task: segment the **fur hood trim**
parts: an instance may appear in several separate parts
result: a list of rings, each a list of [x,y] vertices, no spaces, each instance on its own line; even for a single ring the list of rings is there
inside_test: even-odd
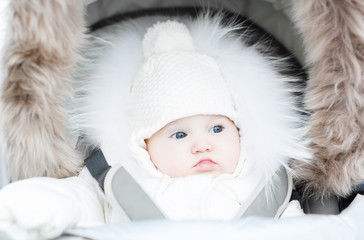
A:
[[[264,178],[268,181],[280,166],[287,166],[290,158],[304,161],[312,156],[306,146],[306,131],[304,119],[295,105],[297,100],[292,93],[298,90],[292,88],[292,83],[299,80],[278,74],[278,69],[287,67],[282,60],[264,57],[259,52],[260,44],[249,47],[244,45],[244,35],[237,35],[236,31],[239,27],[233,24],[223,25],[221,16],[212,17],[207,14],[201,16],[194,20],[188,19],[179,19],[190,31],[197,51],[212,57],[217,61],[228,84],[233,97],[241,124],[242,144],[244,153],[247,160],[243,169],[249,174],[255,174],[258,179]],[[78,102],[73,112],[71,121],[74,128],[83,136],[87,145],[100,146],[110,164],[114,165],[120,163],[130,170],[135,167],[131,162],[127,147],[130,131],[128,120],[129,104],[129,88],[142,62],[141,43],[147,28],[151,26],[158,21],[163,21],[165,17],[145,17],[124,22],[99,31],[91,41],[91,46],[87,51],[88,62],[80,67],[80,72],[76,78],[78,82],[77,91]]]
[[[30,0],[11,1],[7,7],[9,16],[2,62],[3,76],[1,80],[0,121],[1,126],[2,168],[8,158],[9,178],[13,181],[24,178],[38,176],[67,177],[77,174],[82,162],[73,149],[68,135],[67,122],[68,116],[64,105],[66,100],[72,96],[71,76],[75,66],[80,57],[77,51],[84,39],[83,1],[61,0],[48,1]]]
[[[312,0],[294,0],[295,19],[304,39],[307,56],[307,64],[310,68],[307,92],[305,101],[308,110],[312,112],[309,135],[314,153],[314,157],[312,161],[305,163],[298,163],[294,166],[300,177],[299,183],[304,186],[306,195],[317,198],[328,197],[332,195],[345,196],[349,195],[357,184],[364,180],[364,118],[363,114],[364,98],[364,57],[364,2],[360,0],[339,1],[325,0],[320,1]]]

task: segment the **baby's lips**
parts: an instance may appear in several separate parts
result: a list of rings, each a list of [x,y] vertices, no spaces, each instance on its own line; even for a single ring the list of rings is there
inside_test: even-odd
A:
[[[211,171],[215,169],[216,164],[217,163],[210,159],[203,159],[199,161],[199,162],[194,165],[194,168],[197,168],[199,171],[204,172]]]

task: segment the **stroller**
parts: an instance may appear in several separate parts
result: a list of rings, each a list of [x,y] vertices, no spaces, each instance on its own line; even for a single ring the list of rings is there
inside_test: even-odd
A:
[[[360,158],[356,157],[361,148],[353,148],[360,143],[359,130],[355,130],[356,142],[349,146],[349,150],[343,149],[338,153],[328,152],[333,141],[340,136],[330,136],[337,133],[327,133],[330,140],[322,141],[322,129],[336,129],[335,124],[340,124],[341,119],[338,115],[335,122],[321,123],[326,120],[320,111],[325,105],[328,96],[319,96],[318,90],[327,90],[330,85],[321,86],[315,78],[321,73],[317,68],[323,69],[327,55],[316,54],[318,46],[313,46],[312,34],[320,34],[320,28],[316,31],[304,24],[311,9],[304,9],[311,4],[298,3],[294,5],[287,1],[225,1],[221,3],[205,1],[161,1],[156,2],[130,1],[89,1],[85,3],[87,13],[84,25],[88,26],[87,43],[81,43],[85,37],[82,32],[74,32],[71,49],[65,55],[75,54],[71,57],[76,67],[76,73],[71,71],[60,73],[61,77],[72,77],[76,97],[75,101],[65,100],[64,92],[70,84],[54,94],[60,98],[49,95],[47,101],[54,100],[59,101],[57,112],[62,112],[66,108],[71,109],[70,119],[65,119],[63,114],[51,117],[51,121],[71,122],[76,126],[76,130],[66,134],[60,134],[60,141],[52,149],[52,161],[48,160],[41,166],[34,158],[34,152],[45,152],[44,146],[26,146],[31,139],[11,144],[10,140],[20,134],[8,126],[13,118],[3,118],[3,127],[11,130],[3,130],[2,180],[4,186],[10,180],[40,176],[48,176],[60,178],[76,175],[84,159],[93,154],[93,150],[102,147],[109,165],[114,165],[127,150],[114,149],[126,143],[113,137],[98,124],[99,116],[93,116],[88,112],[97,112],[104,115],[105,102],[84,107],[86,97],[95,93],[84,89],[84,85],[98,66],[91,61],[101,61],[108,45],[102,42],[113,42],[112,29],[120,23],[131,21],[132,25],[147,16],[157,21],[171,17],[195,19],[207,9],[211,9],[209,14],[221,14],[223,23],[232,21],[241,25],[240,34],[246,34],[245,44],[249,47],[261,44],[257,49],[267,58],[284,60],[289,68],[276,70],[282,75],[294,77],[295,81],[284,82],[293,90],[291,93],[303,122],[285,122],[301,129],[309,128],[308,133],[297,136],[297,141],[313,149],[314,155],[302,161],[293,161],[308,155],[291,154],[287,164],[297,171],[294,190],[289,193],[291,199],[299,200],[306,213],[338,214],[347,207],[358,193],[362,193],[360,182],[364,177],[360,166]],[[167,221],[135,222],[131,227],[121,226],[115,230],[114,225],[108,229],[104,226],[100,228],[74,229],[67,233],[98,239],[112,239],[105,236],[105,231],[115,232],[114,237],[118,234],[138,234],[139,239],[145,239],[151,227],[158,230],[154,238],[173,237],[168,230],[181,232],[180,238],[192,237],[181,233],[197,231],[197,237],[204,237],[208,229],[220,229],[221,235],[214,231],[208,237],[219,239],[229,232],[232,237],[255,236],[259,238],[273,237],[281,239],[288,238],[290,231],[281,234],[276,230],[284,226],[295,229],[300,225],[313,223],[310,215],[293,220],[283,219],[277,223],[265,218],[248,218],[237,221],[220,223],[203,221],[195,223],[185,222],[181,225]],[[340,220],[330,217],[318,217],[320,223],[315,227],[310,226],[300,238],[317,237],[319,227],[324,229],[333,227]],[[355,230],[344,225],[331,233],[326,232],[320,233],[335,239],[341,239],[349,233],[355,240]],[[357,209],[350,211],[348,215],[355,222],[361,221],[355,211],[363,211],[362,200],[356,198]],[[2,95],[3,116],[12,110],[7,103],[7,88],[3,86]],[[113,95],[111,89],[98,85],[87,88]],[[340,101],[336,104],[349,106],[343,99],[348,96],[341,92]],[[331,101],[328,109],[334,109],[332,113],[339,114],[342,107],[333,108]],[[77,52],[80,48],[83,52],[82,56],[86,61],[77,60]],[[257,226],[265,226],[266,234],[257,233]],[[341,88],[338,83],[332,83],[333,91]],[[71,28],[81,28],[77,19],[70,19],[77,22]],[[19,167],[24,158],[30,161],[23,167]],[[110,125],[114,124],[116,118],[100,125]],[[93,175],[100,184],[105,178],[99,179],[100,174]],[[342,111],[353,117],[353,106],[350,113],[348,109]],[[7,48],[4,48],[5,56],[5,64],[9,62],[6,54]],[[34,128],[33,136],[39,130],[41,136],[43,130]],[[336,8],[332,3],[327,3],[327,8]],[[344,173],[338,174],[336,168],[344,169]],[[318,47],[324,48],[325,37]],[[5,86],[5,75],[3,74],[1,82]],[[59,161],[60,158],[70,159],[66,164],[64,160]],[[115,102],[124,102],[119,96]],[[340,168],[340,161],[344,163],[345,168]],[[93,47],[93,51],[88,51],[86,47]],[[28,153],[23,146],[32,149]],[[82,157],[74,152],[75,147]],[[4,64],[4,73],[8,65]],[[77,6],[81,11],[83,6]],[[54,136],[59,136],[55,131]]]

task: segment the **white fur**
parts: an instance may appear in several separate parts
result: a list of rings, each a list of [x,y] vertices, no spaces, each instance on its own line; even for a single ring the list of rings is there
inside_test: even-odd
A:
[[[227,81],[234,99],[241,125],[242,143],[247,160],[244,169],[247,175],[253,176],[252,181],[264,178],[266,183],[281,165],[287,166],[290,158],[304,161],[312,156],[306,147],[304,121],[295,107],[295,99],[290,93],[295,89],[290,89],[287,82],[297,79],[284,77],[278,73],[276,67],[281,64],[281,60],[263,57],[258,51],[259,45],[247,47],[242,44],[243,36],[234,36],[233,31],[237,26],[221,27],[220,22],[220,17],[210,18],[207,13],[196,20],[186,19],[179,19],[189,28],[197,50],[214,58],[218,62]],[[157,21],[163,21],[166,17],[147,17],[122,23],[105,29],[98,33],[89,51],[93,51],[89,57],[97,59],[96,63],[87,62],[80,69],[78,94],[85,93],[78,104],[72,123],[75,128],[85,133],[89,142],[94,145],[101,146],[109,164],[114,165],[120,163],[130,170],[136,167],[134,161],[130,161],[127,144],[130,133],[130,129],[128,121],[128,93],[130,85],[141,63],[141,42],[147,28]]]

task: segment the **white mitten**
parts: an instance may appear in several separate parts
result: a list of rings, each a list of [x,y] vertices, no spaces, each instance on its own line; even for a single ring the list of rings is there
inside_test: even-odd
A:
[[[83,221],[104,221],[102,205],[92,185],[81,178],[77,177],[64,179],[42,178],[33,178],[16,182],[8,185],[0,191],[0,231],[4,232],[14,239],[36,239],[53,238],[59,236],[64,230],[77,225]]]

